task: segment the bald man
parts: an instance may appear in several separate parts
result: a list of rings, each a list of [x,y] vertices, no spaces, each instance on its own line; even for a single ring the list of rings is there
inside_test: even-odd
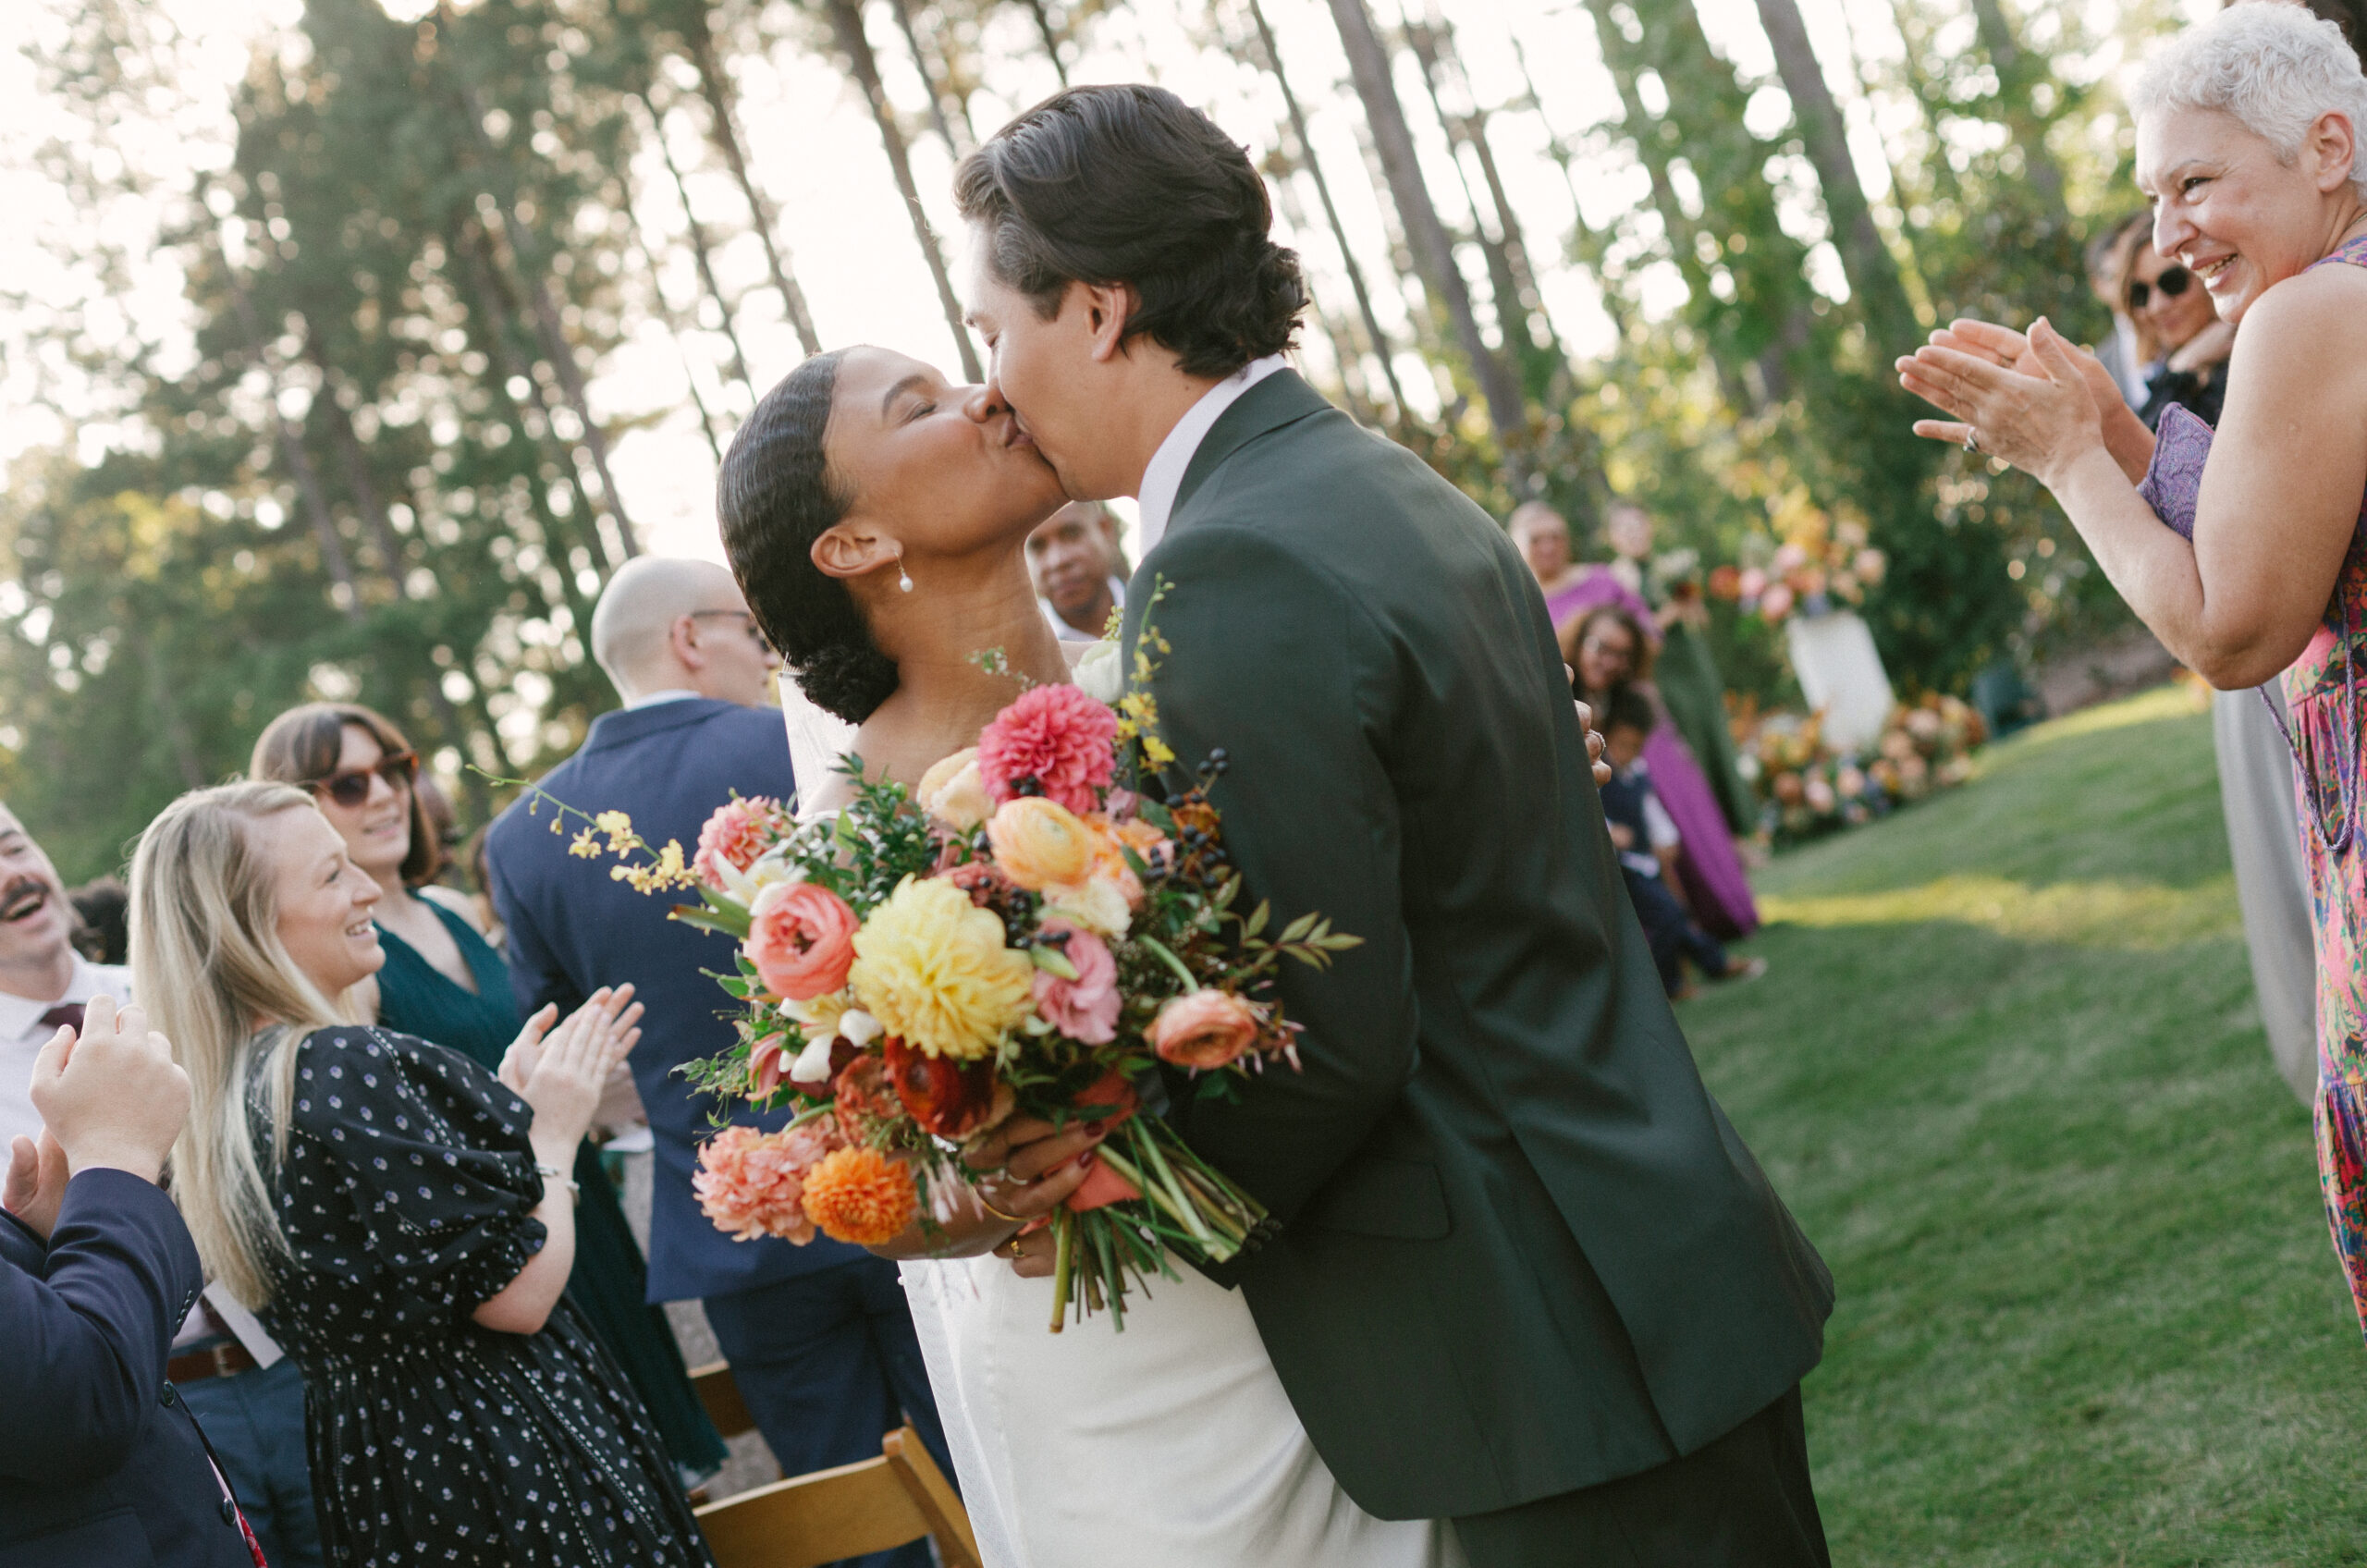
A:
[[[735,1034],[717,1015],[726,1002],[706,972],[732,969],[732,943],[667,918],[671,900],[644,897],[610,879],[607,864],[570,857],[546,807],[531,814],[521,802],[494,823],[485,843],[490,894],[508,929],[512,978],[521,1009],[572,1008],[597,987],[631,981],[647,1008],[641,1042],[628,1059],[654,1137],[653,1207],[648,1263],[649,1300],[701,1299],[744,1400],[785,1473],[794,1475],[877,1457],[882,1435],[910,1416],[943,1465],[949,1463],[896,1267],[854,1247],[820,1238],[803,1248],[775,1239],[735,1243],[701,1215],[690,1180],[717,1101],[692,1094],[675,1068],[730,1047]],[[592,614],[589,645],[624,705],[597,718],[580,751],[541,780],[549,796],[587,812],[624,810],[645,839],[693,847],[705,819],[734,794],[789,799],[795,786],[781,714],[767,704],[778,659],[760,636],[732,576],[717,564],[640,557],[615,573]],[[864,1561],[927,1568],[926,1546]],[[782,1113],[734,1115],[732,1121],[773,1130],[789,1119]]]

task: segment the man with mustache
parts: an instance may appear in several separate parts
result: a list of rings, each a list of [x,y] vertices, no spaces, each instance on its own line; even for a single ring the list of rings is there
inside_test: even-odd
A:
[[[75,913],[53,863],[13,813],[0,804],[0,1145],[19,1134],[38,1138],[43,1120],[31,1102],[30,1088],[34,1060],[62,1023],[80,1028],[85,1004],[101,994],[124,1002],[131,990],[127,969],[92,963],[80,956],[71,945]]]

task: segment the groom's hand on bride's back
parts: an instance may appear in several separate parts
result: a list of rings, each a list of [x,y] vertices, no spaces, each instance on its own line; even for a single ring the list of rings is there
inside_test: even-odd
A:
[[[1609,782],[1613,776],[1613,769],[1603,759],[1607,745],[1605,738],[1593,728],[1591,705],[1581,700],[1576,703],[1577,717],[1583,732],[1594,778],[1599,787]],[[1575,682],[1575,673],[1566,663],[1564,668]]]

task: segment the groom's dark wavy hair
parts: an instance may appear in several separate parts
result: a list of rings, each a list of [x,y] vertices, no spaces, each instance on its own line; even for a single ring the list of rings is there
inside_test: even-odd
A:
[[[1265,185],[1245,153],[1209,119],[1163,88],[1115,84],[1065,90],[1021,115],[962,162],[953,178],[963,218],[985,229],[987,262],[998,280],[1029,298],[1043,319],[1054,316],[1068,284],[1131,285],[1141,300],[1126,329],[1176,351],[1182,371],[1217,378],[1289,347],[1308,297],[1295,253],[1270,241],[1272,212]]]
[[[735,435],[717,477],[717,514],[727,557],[757,625],[792,670],[804,694],[824,709],[857,725],[899,686],[896,665],[876,643],[846,583],[822,573],[810,556],[815,541],[844,517],[853,499],[828,474],[825,445],[841,354],[835,351],[809,357],[766,395]]]

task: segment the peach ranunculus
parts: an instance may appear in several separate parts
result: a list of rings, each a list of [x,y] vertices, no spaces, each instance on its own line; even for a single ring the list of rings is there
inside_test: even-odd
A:
[[[805,1175],[837,1145],[830,1132],[817,1123],[769,1133],[744,1125],[728,1128],[703,1145],[693,1184],[703,1212],[722,1230],[741,1242],[771,1235],[803,1245],[814,1239],[815,1228],[803,1209]]]
[[[760,893],[751,910],[751,933],[742,947],[767,989],[784,1000],[802,1002],[842,988],[854,958],[852,942],[860,923],[852,909],[835,894],[812,883],[776,883]]]
[[[1013,884],[1030,891],[1079,885],[1089,878],[1100,851],[1098,837],[1083,819],[1058,802],[1043,797],[1023,796],[1005,802],[987,822],[987,830],[996,863]]]
[[[975,746],[950,754],[931,766],[923,776],[914,798],[934,818],[963,833],[978,827],[995,809],[979,771]]]
[[[1157,1056],[1173,1065],[1197,1070],[1218,1069],[1230,1064],[1253,1047],[1267,1023],[1263,1008],[1232,993],[1204,988],[1171,998],[1162,1006],[1148,1033]]]
[[[1064,920],[1045,920],[1039,930],[1047,937],[1067,937],[1059,949],[1074,975],[1073,979],[1039,966],[1032,979],[1037,1015],[1067,1037],[1086,1045],[1106,1045],[1114,1040],[1122,998],[1118,989],[1115,961],[1105,943],[1090,931]]]

